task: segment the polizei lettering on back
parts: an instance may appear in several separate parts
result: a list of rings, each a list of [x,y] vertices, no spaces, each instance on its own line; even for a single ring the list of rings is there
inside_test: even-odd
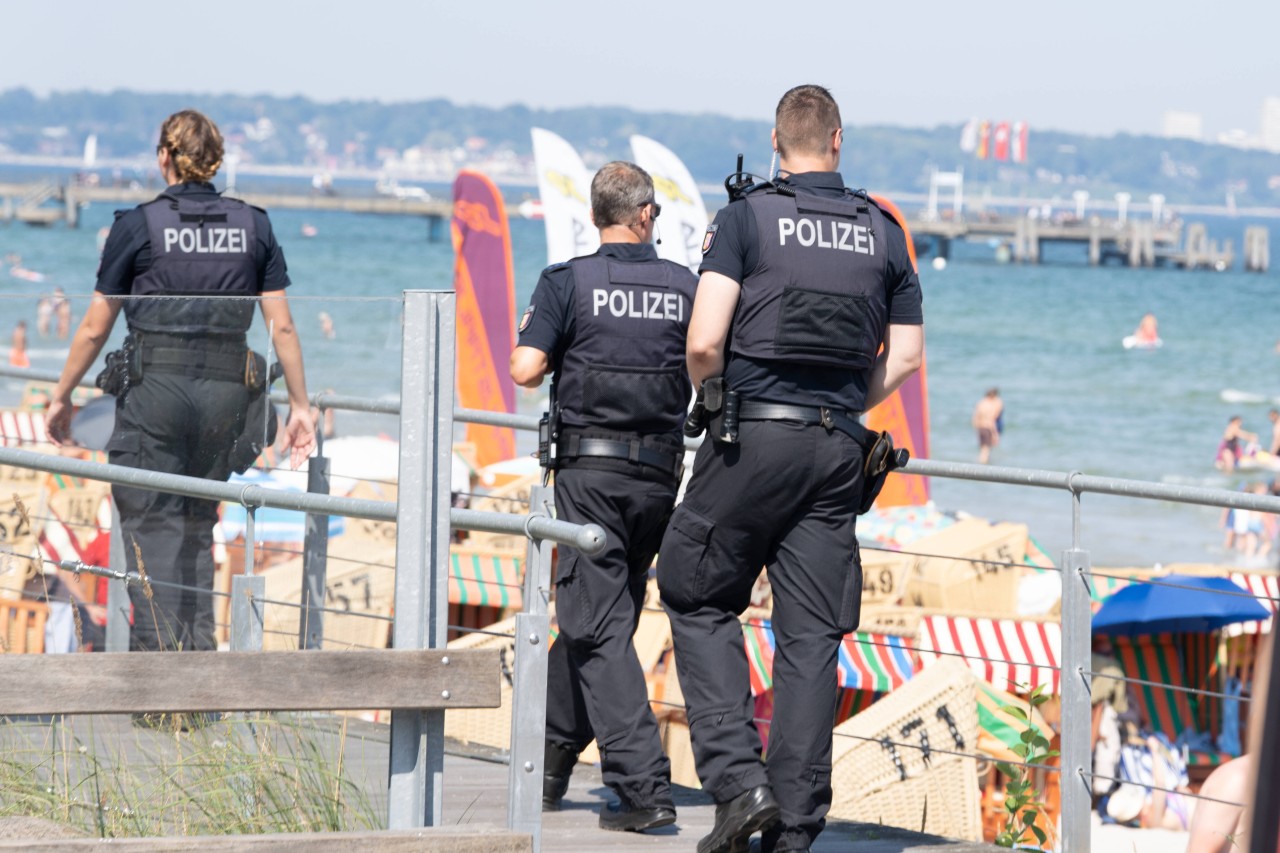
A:
[[[783,217],[778,220],[780,245],[785,246],[788,238],[792,238],[804,247],[818,247],[852,252],[874,256],[874,236],[867,226],[834,220],[801,218],[795,219]]]
[[[596,288],[592,290],[593,316],[600,316],[602,309],[606,309],[612,316],[620,318],[626,317],[640,319],[684,321],[684,301],[678,293],[673,293],[638,290],[629,290]]]
[[[246,230],[241,228],[213,227],[185,227],[179,228],[167,227],[163,229],[164,249],[166,254],[172,252],[176,246],[179,251],[186,254],[245,254],[247,250],[247,241]]]

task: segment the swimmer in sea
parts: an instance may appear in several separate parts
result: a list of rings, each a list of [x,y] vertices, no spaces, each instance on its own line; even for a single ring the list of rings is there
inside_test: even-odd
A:
[[[983,464],[988,463],[991,450],[998,445],[1000,437],[999,421],[1005,407],[997,389],[992,387],[976,405],[972,417],[972,425],[976,431],[979,444],[978,463]]]
[[[1229,420],[1218,449],[1215,466],[1221,470],[1231,471],[1238,469],[1241,458],[1246,454],[1246,448],[1241,444],[1242,440],[1247,442],[1251,445],[1256,445],[1258,438],[1256,434],[1242,429],[1242,416],[1234,415]]]
[[[18,367],[27,368],[31,365],[27,353],[27,323],[20,319],[16,324],[13,334],[11,347],[9,355],[9,365]]]
[[[1154,313],[1147,313],[1142,318],[1139,325],[1133,334],[1137,342],[1147,344],[1153,344],[1160,340],[1158,330],[1158,324]]]

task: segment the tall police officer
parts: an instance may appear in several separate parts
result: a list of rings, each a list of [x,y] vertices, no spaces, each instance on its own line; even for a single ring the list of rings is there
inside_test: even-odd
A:
[[[284,291],[289,284],[284,258],[265,212],[219,195],[210,183],[223,159],[223,139],[214,123],[199,112],[188,110],[173,114],[162,124],[157,152],[159,169],[170,186],[156,199],[127,212],[118,212],[104,247],[93,300],[75,336],[47,415],[48,432],[58,444],[68,441],[71,411],[70,394],[103,348],[122,306],[129,325],[127,387],[118,389],[115,428],[107,446],[111,463],[223,481],[230,475],[229,452],[244,428],[254,369],[245,340],[256,302],[271,329],[289,393],[290,411],[284,439],[296,468],[314,448],[314,431],[307,398],[301,350]],[[212,597],[214,570],[212,551],[217,502],[116,485],[112,494],[121,517],[128,568],[137,572],[140,553],[147,576],[163,583],[130,590],[134,608],[133,649],[215,649]],[[123,299],[130,296],[187,298]]]
[[[920,366],[923,344],[921,296],[901,227],[861,193],[847,191],[838,170],[843,137],[838,106],[826,88],[806,84],[787,92],[778,104],[773,139],[785,177],[749,192],[720,211],[706,234],[700,282],[688,339],[688,365],[694,382],[722,377],[726,401],[698,453],[684,501],[674,514],[659,552],[658,581],[671,624],[699,777],[718,803],[713,831],[698,843],[699,853],[746,850],[749,835],[762,828],[764,851],[808,850],[823,827],[831,799],[830,777],[838,643],[858,622],[862,578],[853,523],[864,492],[863,461],[870,434],[857,420],[860,413],[878,404]],[[767,566],[773,597],[775,707],[766,768],[755,724],[739,617],[762,566]],[[739,426],[734,435],[729,392],[736,395]]]
[[[509,370],[519,385],[536,388],[549,370],[554,371],[551,419],[558,399],[560,427],[551,440],[555,445],[555,498],[558,517],[572,522],[600,524],[608,534],[606,549],[593,557],[561,545],[556,589],[559,638],[550,651],[544,809],[558,809],[579,754],[594,738],[600,747],[603,779],[621,801],[601,809],[599,823],[603,829],[641,831],[673,823],[676,816],[670,792],[670,764],[664,753],[633,642],[645,594],[648,571],[672,511],[682,467],[682,425],[692,389],[685,365],[685,341],[697,279],[684,267],[659,259],[651,243],[655,218],[660,214],[651,177],[635,164],[612,161],[595,174],[591,188],[592,217],[603,243],[597,252],[544,270],[522,322]]]

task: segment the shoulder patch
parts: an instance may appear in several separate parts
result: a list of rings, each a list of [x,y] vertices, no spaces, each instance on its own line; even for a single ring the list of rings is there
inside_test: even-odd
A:
[[[719,229],[719,224],[710,224],[707,228],[702,245],[702,253],[705,254],[709,252],[713,245]]]
[[[535,306],[531,303],[526,309],[521,318],[518,328],[518,332],[522,333],[528,326],[535,312]]]
[[[571,261],[566,260],[561,262],[555,263],[548,266],[543,270],[543,274],[567,268],[570,266]]]

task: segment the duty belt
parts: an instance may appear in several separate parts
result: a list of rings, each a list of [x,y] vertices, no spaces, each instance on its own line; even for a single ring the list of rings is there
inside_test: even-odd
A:
[[[838,429],[860,442],[866,442],[873,433],[860,423],[858,419],[861,413],[852,412],[824,407],[811,407],[748,401],[741,401],[739,408],[738,420],[771,421],[786,421],[809,425],[822,425],[828,432]]]
[[[681,473],[683,454],[676,451],[664,451],[656,448],[643,446],[638,440],[626,441],[584,437],[576,435],[571,435],[561,439],[557,449],[557,456],[562,459],[570,457],[588,457],[621,459],[653,467],[678,478]]]
[[[170,373],[233,382],[250,385],[249,354],[247,348],[239,352],[201,348],[197,346],[188,348],[177,348],[154,346],[144,343],[141,350],[141,362],[144,376],[147,372]]]

